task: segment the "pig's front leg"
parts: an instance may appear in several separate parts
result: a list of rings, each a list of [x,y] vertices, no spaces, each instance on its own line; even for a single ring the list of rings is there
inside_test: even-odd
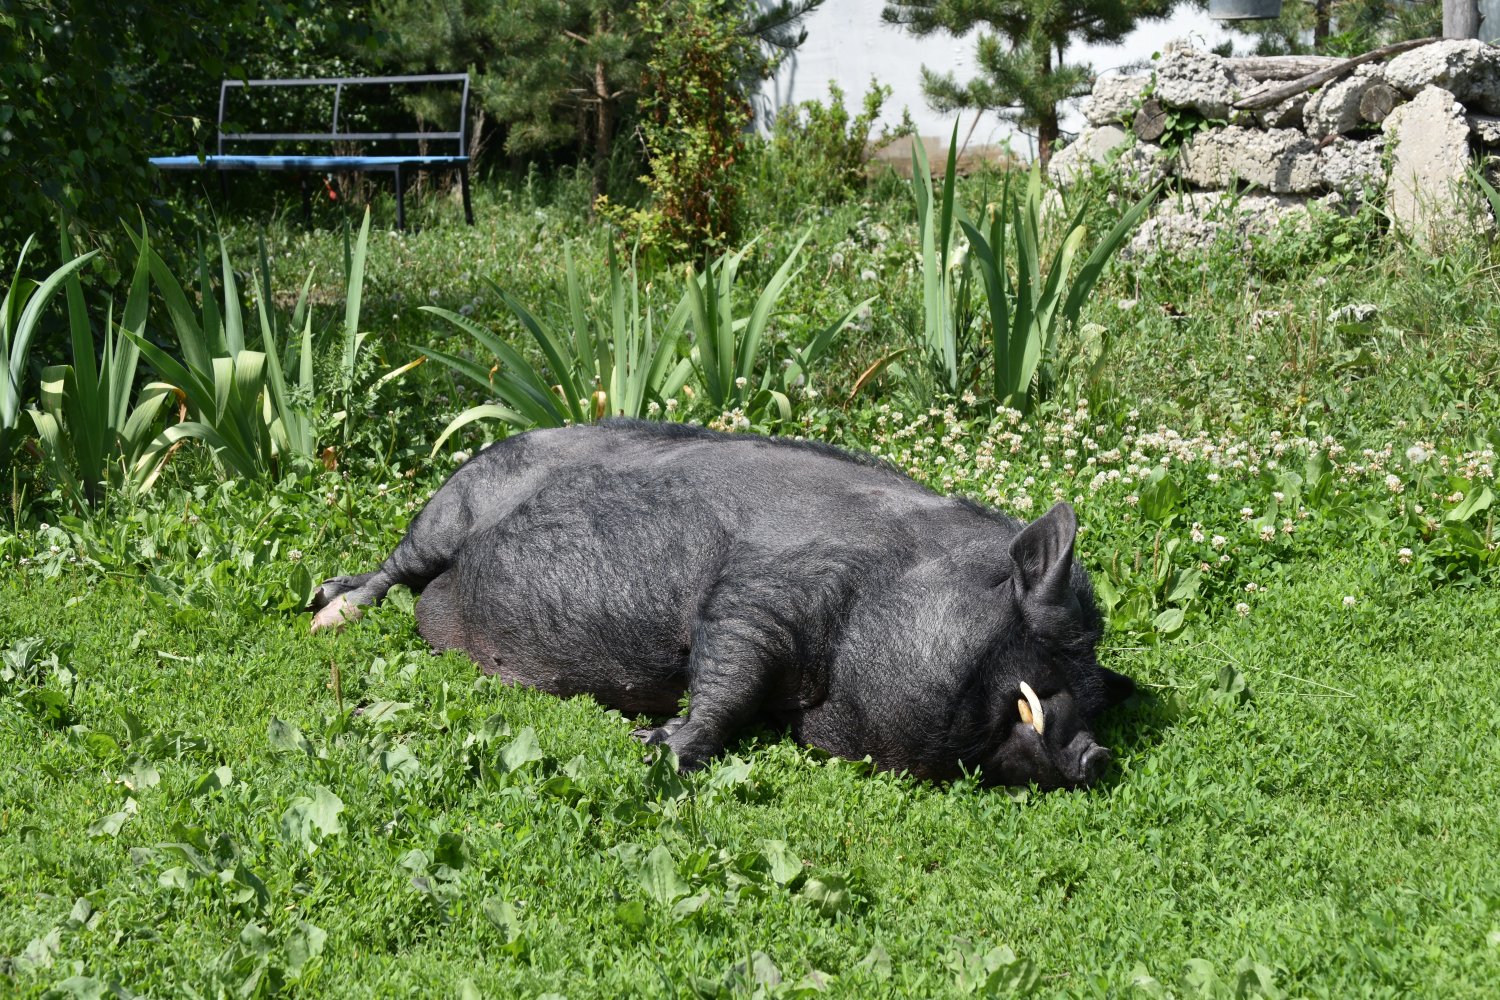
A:
[[[688,667],[689,712],[641,735],[647,743],[666,744],[676,753],[682,770],[695,770],[723,752],[728,741],[743,727],[763,715],[768,704],[810,665],[799,662],[819,643],[808,643],[808,636],[827,634],[829,611],[841,601],[842,589],[830,575],[814,572],[789,581],[775,559],[742,552],[721,574],[694,627]],[[803,570],[820,568],[812,563]]]
[[[664,743],[676,753],[682,771],[696,770],[721,753],[735,733],[758,716],[780,664],[767,655],[767,645],[776,644],[779,637],[759,634],[751,623],[718,622],[718,633],[700,627],[690,658],[690,706],[687,715],[672,719],[648,734],[646,743]]]

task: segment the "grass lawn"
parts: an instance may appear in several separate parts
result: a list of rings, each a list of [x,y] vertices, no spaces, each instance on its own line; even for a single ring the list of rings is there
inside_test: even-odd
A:
[[[1055,793],[922,783],[800,748],[779,732],[758,732],[698,776],[647,764],[619,713],[482,680],[465,658],[427,655],[402,594],[339,636],[309,636],[301,601],[322,576],[373,567],[450,464],[426,453],[456,407],[446,375],[422,374],[335,473],[299,469],[275,485],[228,480],[188,452],[153,494],[87,520],[35,506],[0,533],[0,988],[23,995],[590,996],[1177,996],[1493,996],[1500,981],[1500,595],[1493,496],[1499,299],[1487,251],[1428,260],[1352,223],[1190,261],[1119,265],[1083,316],[1114,338],[1105,376],[1023,420],[980,401],[913,400],[888,381],[844,406],[854,377],[901,337],[900,311],[915,292],[902,204],[839,208],[815,226],[813,271],[786,310],[818,326],[878,271],[889,298],[818,381],[828,402],[805,406],[783,430],[873,450],[925,482],[1032,518],[1062,497],[1079,507],[1080,547],[1111,618],[1101,659],[1142,687],[1102,728],[1116,764],[1093,790]],[[506,245],[565,238],[595,275],[603,253],[577,218],[549,237],[529,204],[475,235],[445,229],[372,246],[371,313],[378,354],[400,364],[441,329],[410,304],[459,299],[426,286],[462,240],[490,237],[499,270]],[[313,253],[292,236],[277,244],[278,288],[298,284]],[[556,275],[530,258],[499,277],[539,294]],[[1376,318],[1334,322],[1331,309],[1369,300]],[[478,318],[501,326],[499,302],[475,291]]]

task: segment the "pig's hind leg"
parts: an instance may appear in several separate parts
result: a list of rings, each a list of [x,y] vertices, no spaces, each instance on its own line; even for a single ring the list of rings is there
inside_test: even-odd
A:
[[[451,552],[431,545],[424,536],[429,533],[416,530],[409,533],[377,570],[363,574],[332,577],[322,583],[314,594],[310,609],[315,612],[310,630],[315,632],[325,628],[338,628],[361,617],[364,607],[381,602],[392,587],[399,584],[420,592],[451,565]]]

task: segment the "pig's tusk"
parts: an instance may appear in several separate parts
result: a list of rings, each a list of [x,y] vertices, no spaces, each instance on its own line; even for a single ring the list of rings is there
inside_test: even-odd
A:
[[[1023,721],[1030,723],[1039,735],[1044,734],[1045,720],[1043,709],[1040,700],[1028,683],[1022,681],[1019,685],[1020,690],[1026,701],[1018,703],[1018,708],[1022,708],[1021,715]]]

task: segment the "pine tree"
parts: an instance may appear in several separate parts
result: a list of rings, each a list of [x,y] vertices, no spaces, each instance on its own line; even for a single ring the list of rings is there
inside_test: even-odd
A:
[[[1060,135],[1059,106],[1062,101],[1087,94],[1093,75],[1090,65],[1066,62],[1067,47],[1078,42],[1118,42],[1141,21],[1166,17],[1177,0],[896,0],[885,5],[882,18],[922,36],[941,30],[960,36],[980,26],[976,57],[983,75],[965,83],[923,67],[923,88],[936,110],[978,109],[995,111],[1024,130],[1036,132],[1041,160],[1046,161]]]
[[[474,90],[481,110],[504,132],[504,150],[516,156],[541,154],[572,146],[591,163],[593,198],[604,195],[614,140],[632,119],[653,41],[642,20],[652,9],[636,0],[380,0],[376,6],[376,23],[395,40],[388,48],[391,67],[410,72],[441,72],[467,68],[474,74]],[[720,14],[769,50],[795,48],[801,41],[800,21],[823,0],[782,0],[763,9],[731,0],[718,5]],[[669,17],[677,0],[670,0],[659,13]]]

